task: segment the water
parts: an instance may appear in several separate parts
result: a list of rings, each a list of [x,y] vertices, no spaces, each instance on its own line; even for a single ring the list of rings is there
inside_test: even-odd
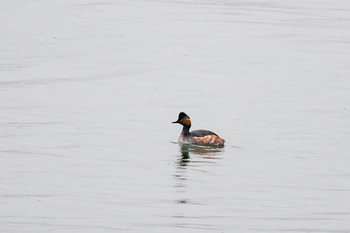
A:
[[[0,2],[0,22],[2,30],[0,40],[0,139],[0,232],[182,232],[350,232],[350,161],[349,157],[350,141],[350,71],[349,66],[350,6],[347,0],[282,2],[272,0],[252,1],[228,1],[222,0],[200,1],[20,1]],[[184,111],[191,117],[194,129],[211,129],[227,141],[224,149],[212,150],[183,146],[176,143],[182,127],[169,123],[177,119],[179,111]]]

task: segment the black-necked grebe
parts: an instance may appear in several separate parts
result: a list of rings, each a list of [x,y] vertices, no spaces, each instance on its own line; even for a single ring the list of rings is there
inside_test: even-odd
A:
[[[210,131],[206,130],[198,130],[192,131],[190,132],[189,130],[191,126],[191,121],[189,116],[183,112],[180,112],[179,116],[177,121],[171,123],[178,123],[182,125],[183,125],[183,129],[181,133],[179,138],[179,142],[204,146],[224,146],[225,140],[221,138],[216,134]]]

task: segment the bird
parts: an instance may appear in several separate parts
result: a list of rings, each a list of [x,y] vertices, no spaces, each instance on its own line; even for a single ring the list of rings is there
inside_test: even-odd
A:
[[[217,134],[211,131],[205,130],[195,130],[190,132],[189,130],[191,126],[191,122],[190,118],[186,113],[182,112],[180,112],[177,120],[171,123],[177,123],[182,125],[183,127],[182,131],[179,138],[179,142],[181,143],[197,145],[204,146],[212,146],[223,147],[225,143],[225,140],[217,135]]]

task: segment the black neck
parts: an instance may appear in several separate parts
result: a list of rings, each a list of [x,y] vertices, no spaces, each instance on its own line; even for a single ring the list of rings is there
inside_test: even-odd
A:
[[[184,136],[185,136],[190,134],[189,130],[191,126],[189,125],[183,125],[183,129],[182,132]]]

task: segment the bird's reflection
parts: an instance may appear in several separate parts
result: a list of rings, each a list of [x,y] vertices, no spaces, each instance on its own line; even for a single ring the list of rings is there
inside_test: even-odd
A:
[[[206,159],[218,159],[217,154],[218,154],[223,151],[223,147],[214,147],[204,146],[200,146],[189,144],[181,144],[183,143],[179,144],[180,147],[181,157],[179,161],[180,166],[186,166],[190,161],[190,154],[196,155],[200,155],[201,158]]]
[[[174,176],[175,182],[176,191],[181,194],[180,196],[184,195],[186,192],[188,184],[189,176],[192,172],[206,172],[206,169],[209,164],[215,164],[216,162],[215,160],[221,158],[218,156],[223,150],[223,148],[213,147],[207,147],[199,146],[188,144],[183,144],[179,143],[179,155],[175,172]],[[182,198],[176,201],[177,203],[182,204],[188,203],[188,200],[186,198]],[[182,200],[186,200],[185,202]]]
[[[179,166],[187,166],[187,163],[191,162],[190,161],[190,153],[188,147],[184,145],[180,145],[180,148],[181,156],[179,160]]]

